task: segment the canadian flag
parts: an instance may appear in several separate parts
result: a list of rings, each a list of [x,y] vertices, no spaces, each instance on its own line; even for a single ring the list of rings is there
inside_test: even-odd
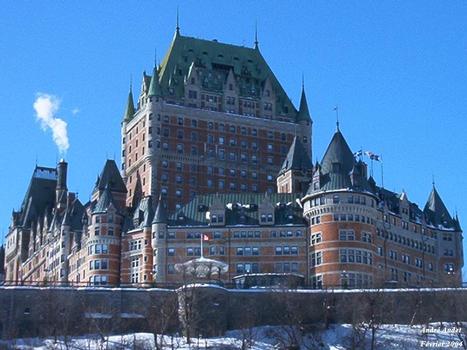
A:
[[[202,234],[202,240],[205,241],[209,241],[209,236],[205,234]]]

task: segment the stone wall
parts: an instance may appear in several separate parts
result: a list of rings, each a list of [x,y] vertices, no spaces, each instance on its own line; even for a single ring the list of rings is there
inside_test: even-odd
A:
[[[176,290],[153,289],[63,288],[0,287],[0,336],[5,339],[19,337],[66,335],[93,333],[101,334],[133,332],[153,332],[162,333],[181,331],[193,337],[219,335],[230,329],[250,328],[254,326],[288,324],[303,326],[314,323],[348,323],[372,320],[382,323],[398,323],[411,324],[441,321],[467,321],[467,289],[441,289],[362,291],[340,290],[333,291],[229,290],[216,286],[197,285]]]

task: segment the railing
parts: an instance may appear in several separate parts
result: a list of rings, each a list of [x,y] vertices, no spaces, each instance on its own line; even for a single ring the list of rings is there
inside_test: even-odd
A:
[[[240,288],[234,283],[228,283],[216,281],[188,281],[175,283],[171,282],[163,283],[117,283],[95,284],[88,282],[73,282],[51,281],[31,281],[9,280],[0,281],[0,286],[7,287],[42,287],[65,288],[118,288],[147,289],[151,288],[170,289],[176,289],[188,284],[195,283],[206,283],[221,286],[227,289],[248,290],[256,290],[260,289],[273,290],[322,290],[326,291],[341,290],[359,290],[361,289],[370,290],[422,289],[431,288],[437,289],[446,288],[467,288],[467,282],[462,282],[460,286],[456,285],[439,284],[413,285],[407,284],[376,286],[371,287],[355,286],[327,285],[317,288],[310,286],[302,286],[291,288],[285,285],[269,286],[262,286],[247,288]]]

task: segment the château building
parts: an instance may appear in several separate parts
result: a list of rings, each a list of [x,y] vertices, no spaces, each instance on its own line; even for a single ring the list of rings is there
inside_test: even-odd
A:
[[[409,200],[407,193],[395,193],[377,185],[361,156],[354,155],[338,127],[321,161],[313,164],[311,160],[312,123],[303,87],[299,109],[295,108],[262,56],[257,41],[253,49],[182,36],[177,29],[169,50],[161,64],[155,67],[151,77],[144,74],[140,93],[135,107],[131,89],[122,124],[122,158],[121,171],[113,160],[107,160],[93,188],[91,199],[84,204],[67,187],[68,164],[62,159],[54,169],[36,166],[20,209],[13,211],[4,253],[5,283],[58,283],[81,285],[163,286],[185,282],[187,277],[176,268],[182,263],[202,256],[227,263],[229,271],[219,277],[224,283],[244,274],[284,274],[302,277],[307,285],[316,288],[331,286],[354,287],[407,286],[457,286],[461,284],[461,270],[463,265],[462,232],[458,218],[450,215],[434,185],[423,209]]]
[[[300,106],[297,111],[262,55],[257,40],[252,48],[221,43],[216,40],[211,41],[182,36],[177,28],[169,49],[161,63],[155,67],[151,76],[144,73],[140,91],[135,107],[131,88],[122,124],[122,174],[128,189],[127,205],[131,205],[135,197],[150,195],[157,197],[160,193],[166,199],[169,210],[178,209],[197,194],[242,192],[275,193],[275,177],[294,137],[298,137],[304,144],[307,152],[311,158],[312,123],[303,88]]]

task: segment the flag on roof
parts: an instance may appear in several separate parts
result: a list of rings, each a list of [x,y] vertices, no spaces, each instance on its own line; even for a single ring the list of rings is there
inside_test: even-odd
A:
[[[366,155],[372,160],[381,161],[381,156],[374,153],[370,151],[365,151],[365,155]]]
[[[354,152],[354,154],[353,154],[355,158],[360,157],[363,155],[363,151],[362,150],[358,150],[360,151]]]

